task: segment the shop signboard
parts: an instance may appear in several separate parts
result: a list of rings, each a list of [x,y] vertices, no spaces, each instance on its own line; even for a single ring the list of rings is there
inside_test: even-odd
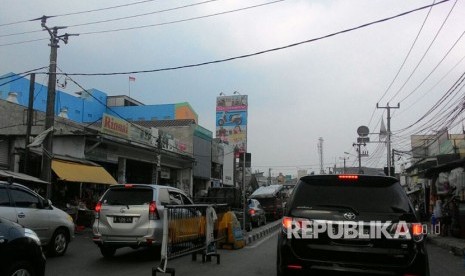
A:
[[[129,122],[128,122],[124,120],[104,113],[102,119],[102,124],[101,128],[103,133],[109,134],[125,138],[129,138],[130,125]]]

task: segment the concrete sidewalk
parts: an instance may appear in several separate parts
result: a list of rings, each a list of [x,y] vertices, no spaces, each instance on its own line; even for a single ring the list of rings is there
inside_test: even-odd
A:
[[[455,255],[460,256],[464,256],[465,254],[465,239],[456,238],[451,236],[447,236],[445,237],[437,235],[432,234],[428,234],[427,238],[427,242],[429,243],[445,249],[451,252]]]

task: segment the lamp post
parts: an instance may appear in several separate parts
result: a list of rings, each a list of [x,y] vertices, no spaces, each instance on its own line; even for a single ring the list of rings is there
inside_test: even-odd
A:
[[[345,175],[346,171],[346,160],[347,160],[350,158],[345,156],[344,157],[340,157],[338,158],[343,160],[343,172]],[[348,152],[344,152],[344,154],[350,155],[349,154]]]

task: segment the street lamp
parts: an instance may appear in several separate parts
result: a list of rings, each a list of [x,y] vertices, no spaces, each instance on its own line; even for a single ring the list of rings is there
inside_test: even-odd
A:
[[[343,159],[343,165],[344,163],[343,168],[343,172],[345,175],[346,171],[346,161],[347,159],[348,161],[349,157],[345,157],[345,156],[343,157],[339,157],[339,159]],[[349,154],[350,153],[344,152],[345,154]]]

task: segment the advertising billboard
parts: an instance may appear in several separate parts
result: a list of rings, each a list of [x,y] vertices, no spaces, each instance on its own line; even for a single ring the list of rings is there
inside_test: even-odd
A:
[[[216,137],[220,139],[221,142],[231,145],[236,153],[247,152],[247,119],[248,99],[247,95],[234,95],[232,96],[221,96],[217,97],[216,108]]]

